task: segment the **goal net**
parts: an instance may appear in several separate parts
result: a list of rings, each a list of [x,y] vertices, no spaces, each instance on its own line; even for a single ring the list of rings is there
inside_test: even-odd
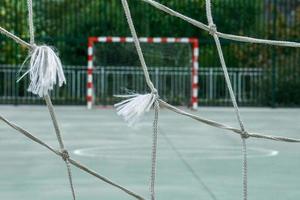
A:
[[[118,99],[113,96],[116,94],[123,94],[124,92],[135,93],[147,93],[147,86],[143,78],[143,72],[139,65],[139,59],[133,42],[133,38],[129,37],[90,37],[88,45],[88,67],[87,104],[89,109],[94,105],[103,105],[116,103]],[[144,56],[149,68],[149,72],[152,79],[154,81],[155,87],[159,89],[159,95],[163,98],[174,104],[179,105],[192,106],[194,110],[197,108],[198,96],[198,40],[195,38],[175,38],[145,37],[140,39],[141,45],[143,50]]]
[[[125,68],[134,71],[138,71],[139,69],[130,69],[137,65],[138,60],[142,69],[141,73],[144,75],[144,79],[149,89],[144,93],[145,89],[142,83],[138,83],[134,86],[132,82],[122,85],[141,94],[120,95],[126,99],[116,104],[117,113],[121,116],[130,124],[137,123],[142,116],[152,108],[154,109],[154,113],[151,155],[150,194],[152,200],[156,199],[155,187],[157,156],[157,149],[159,129],[159,120],[160,106],[175,113],[189,118],[212,127],[224,130],[240,137],[242,154],[242,170],[243,175],[242,179],[243,199],[248,200],[248,171],[247,138],[262,139],[283,142],[299,143],[300,139],[286,137],[259,133],[255,132],[250,132],[243,122],[232,86],[222,48],[220,38],[234,41],[279,46],[299,48],[300,43],[294,42],[261,39],[224,33],[217,30],[217,26],[214,22],[211,5],[211,0],[205,0],[207,20],[207,24],[201,22],[186,16],[153,0],[142,0],[141,2],[146,3],[164,12],[187,22],[208,33],[212,36],[217,50],[218,56],[238,124],[238,128],[205,118],[195,114],[189,113],[166,102],[164,97],[161,96],[162,90],[159,84],[155,83],[155,79],[151,73],[152,68],[156,69],[161,65],[186,68],[191,65],[190,71],[193,108],[196,104],[194,101],[197,93],[198,45],[195,39],[155,38],[139,39],[135,29],[129,6],[126,0],[121,0],[131,34],[133,38],[115,38],[109,37],[105,38],[99,37],[90,38],[88,52],[88,72],[87,70],[88,88],[87,96],[89,108],[94,100],[93,96],[98,94],[97,90],[93,91],[93,88],[99,88],[93,80],[94,68],[99,67],[103,69],[110,67]],[[22,77],[29,74],[30,80],[29,91],[39,96],[44,99],[48,109],[58,142],[58,148],[53,147],[28,131],[17,125],[0,115],[0,120],[18,132],[34,142],[42,146],[54,154],[62,159],[65,165],[73,199],[76,199],[72,175],[72,167],[76,167],[81,170],[118,189],[138,200],[144,200],[146,198],[118,184],[112,180],[98,173],[77,161],[69,154],[64,142],[59,125],[51,99],[48,93],[54,89],[55,84],[62,86],[65,80],[61,62],[55,52],[48,45],[39,45],[35,42],[33,17],[32,0],[27,0],[28,8],[28,16],[30,39],[30,43],[23,40],[14,34],[1,27],[0,32],[20,45],[28,49],[30,60],[29,70]],[[94,44],[99,42],[120,43],[134,42],[135,47],[137,54],[131,53],[130,48],[124,44],[114,47],[105,47],[103,52],[100,47],[94,52]],[[192,50],[184,50],[180,54],[181,48],[174,46],[166,49],[175,49],[170,53],[164,53],[160,51],[169,40],[173,43],[180,42],[193,44]],[[153,50],[147,50],[147,44],[143,52],[140,43],[161,43],[159,48],[153,48]],[[182,57],[184,58],[170,59],[168,57]],[[122,61],[126,64],[115,64]],[[94,67],[94,61],[97,62],[97,66]],[[101,60],[101,51],[104,56]],[[112,78],[111,85],[115,84]],[[155,57],[161,57],[157,60]],[[176,61],[179,65],[175,65]],[[103,78],[101,81],[105,82]]]

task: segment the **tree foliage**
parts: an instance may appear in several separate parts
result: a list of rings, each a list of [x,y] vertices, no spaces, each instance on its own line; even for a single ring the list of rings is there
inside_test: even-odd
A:
[[[120,0],[35,0],[34,5],[34,21],[36,29],[36,35],[38,43],[45,43],[55,46],[60,54],[64,64],[79,65],[86,65],[87,37],[92,36],[131,36],[129,31]],[[212,4],[214,20],[218,28],[222,32],[271,39],[298,40],[300,33],[300,4],[298,0],[220,0],[213,0]],[[299,65],[299,50],[284,48],[267,47],[262,45],[242,44],[222,40],[226,61],[229,67],[254,67],[263,68],[270,72],[273,66],[275,69],[276,87],[279,103],[285,103],[284,96],[290,96],[293,102],[299,103],[298,93],[291,89],[299,85],[299,81],[295,81],[300,74]],[[209,34],[177,18],[168,15],[154,8],[140,0],[128,0],[131,9],[135,25],[139,36],[180,37],[197,37],[200,41],[200,67],[219,67],[219,62],[215,46]],[[27,9],[25,0],[1,0],[0,13],[0,25],[10,31],[27,40],[28,36]],[[205,6],[205,0],[156,0],[173,9],[199,21],[206,23]],[[20,64],[27,55],[26,49],[21,48],[10,40],[0,35],[0,64]],[[268,95],[271,87],[270,83],[273,77],[271,73],[264,85]]]

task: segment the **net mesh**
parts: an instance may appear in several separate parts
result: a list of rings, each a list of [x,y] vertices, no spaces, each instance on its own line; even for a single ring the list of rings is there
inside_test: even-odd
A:
[[[190,44],[186,43],[141,43],[141,47],[143,50],[143,54],[148,66],[150,67],[169,67],[190,68],[192,64],[192,48]],[[94,53],[94,65],[107,67],[108,66],[131,67],[136,67],[140,65],[137,52],[133,43],[116,43],[98,43],[93,47]]]
[[[221,45],[219,41],[219,37],[226,39],[243,42],[258,43],[272,45],[291,47],[300,47],[300,43],[271,40],[266,40],[228,34],[218,32],[216,26],[213,22],[210,0],[206,0],[206,10],[208,25],[197,21],[181,14],[167,7],[152,0],[141,0],[151,5],[158,9],[183,20],[210,33],[214,38],[218,52],[219,57],[229,92],[240,128],[236,128],[207,119],[201,117],[184,111],[167,103],[158,96],[157,91],[152,82],[148,70],[135,30],[128,5],[126,0],[122,0],[123,6],[134,41],[138,56],[140,60],[146,82],[152,93],[144,95],[129,95],[133,98],[119,104],[119,113],[128,117],[128,114],[136,120],[138,116],[147,111],[152,105],[155,110],[155,115],[153,123],[153,137],[152,158],[151,181],[150,187],[151,199],[155,200],[155,184],[157,143],[159,107],[164,107],[178,114],[188,117],[197,121],[217,128],[224,129],[241,136],[243,157],[243,199],[248,200],[247,169],[247,156],[246,139],[251,137],[285,142],[300,142],[300,140],[291,138],[267,135],[259,133],[249,132],[246,130],[242,121],[232,88],[223,54]],[[61,157],[66,164],[72,193],[74,200],[76,198],[71,175],[71,165],[76,167],[123,191],[137,199],[146,199],[109,179],[99,174],[71,158],[64,146],[63,141],[51,100],[48,94],[44,98],[48,107],[55,129],[60,148],[57,150],[44,142],[29,132],[17,125],[11,122],[2,116],[0,116],[0,120],[33,141],[43,146],[58,156]],[[0,32],[12,39],[16,42],[30,49],[34,48],[34,30],[32,16],[32,1],[28,0],[30,36],[30,44],[11,33],[0,27]],[[132,107],[136,106],[140,109],[138,113],[130,113],[138,110],[130,108],[128,106]],[[141,99],[144,105],[139,104]]]
[[[116,94],[121,94],[128,91],[133,93],[138,91],[143,93],[147,91],[147,86],[143,78],[143,72],[138,66],[140,65],[137,52],[133,43],[124,43],[116,42],[112,43],[102,42],[100,43],[96,43],[93,47],[93,63],[94,67],[93,78],[94,105],[105,105],[110,101],[116,102],[120,99],[113,96]],[[192,45],[188,43],[141,43],[141,47],[149,69],[150,76],[158,90],[160,96],[170,102],[177,105],[189,105],[190,103],[192,89],[191,84],[192,54],[193,55]],[[170,88],[176,88],[176,91],[175,91]],[[118,73],[110,73],[116,71]]]

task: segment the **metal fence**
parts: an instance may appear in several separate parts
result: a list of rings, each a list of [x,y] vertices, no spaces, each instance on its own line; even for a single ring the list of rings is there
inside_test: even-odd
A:
[[[142,93],[147,91],[147,87],[145,83],[142,71],[137,67],[97,67],[94,71],[95,105],[111,105],[118,100],[113,95],[134,92]],[[182,105],[188,105],[191,94],[191,73],[190,69],[184,68],[158,67],[156,68],[150,68],[150,75],[154,83],[158,89],[162,98],[173,104]],[[237,69],[229,69],[229,74],[233,84],[233,88],[236,94],[239,104],[244,105],[266,105],[262,98],[266,92],[262,86],[268,74],[265,70],[254,68],[243,69],[242,67]],[[0,103],[5,104],[42,104],[41,99],[27,91],[29,81],[27,76],[16,84],[19,68],[16,67],[4,65],[0,67]],[[199,105],[230,105],[230,100],[224,79],[223,73],[220,68],[199,68]],[[56,88],[51,94],[53,101],[57,104],[79,104],[84,105],[86,102],[86,68],[78,66],[66,66],[64,69],[67,81],[67,84],[61,88]],[[22,69],[20,73],[24,73],[26,70]]]
[[[42,104],[43,102],[40,98],[27,91],[28,86],[30,82],[28,76],[26,76],[21,80],[17,83],[16,81],[20,75],[26,72],[26,69],[19,70],[19,66],[1,65],[0,68],[0,103],[5,104],[16,104],[14,105],[23,104]],[[64,73],[65,73],[67,84],[60,88],[56,88],[51,92],[51,96],[56,104],[85,104],[86,88],[86,69],[82,67],[74,66],[65,67]]]
[[[34,2],[36,37],[36,41],[40,44],[44,43],[55,46],[59,53],[63,63],[67,65],[82,66],[86,64],[87,37],[92,36],[131,36],[129,31],[120,0],[82,0],[78,1],[70,0],[40,0]],[[229,69],[239,103],[243,105],[300,106],[300,49],[236,43],[221,39],[223,50],[227,65],[239,69]],[[270,39],[299,41],[300,31],[300,0],[213,0],[212,6],[215,23],[220,31],[228,33]],[[199,93],[200,105],[228,105],[228,95],[219,69],[211,69],[212,66],[220,66],[214,42],[209,34],[176,18],[167,15],[139,0],[131,0],[129,4],[139,36],[144,37],[195,37],[199,39],[199,66],[201,66],[199,75],[200,87]],[[119,72],[107,68],[103,70],[99,69],[94,83],[104,90],[96,90],[98,97],[95,103],[110,104],[115,101],[111,94],[117,92],[125,92],[116,90],[127,77],[127,88],[141,89],[141,85],[135,84],[132,80],[138,80],[139,74],[126,76],[119,73],[133,74],[133,71]],[[28,29],[26,1],[14,0],[1,1],[0,12],[0,25],[28,41]],[[15,69],[1,68],[0,87],[1,103],[41,103],[36,98],[24,92],[28,83],[25,79],[18,84],[14,83]],[[67,67],[66,73],[69,85],[59,90],[58,94],[52,94],[56,99],[56,103],[85,104],[85,69],[81,67]],[[207,22],[205,14],[205,0],[157,0],[173,9],[205,23]],[[21,64],[29,53],[4,36],[0,35],[0,64]],[[161,85],[164,81],[169,84],[175,80],[176,88],[189,87],[189,72],[166,70],[159,68],[160,74],[169,74],[165,76],[161,75],[157,79]],[[163,92],[164,98],[179,104],[184,104],[188,102],[189,93],[179,93],[175,90],[169,90],[174,84],[170,86],[165,85],[160,88]],[[176,73],[185,75],[179,75],[183,79],[181,85],[177,82]],[[100,84],[105,76],[110,84]],[[178,99],[174,98],[174,94],[180,94]],[[150,73],[155,76],[155,69]],[[123,80],[117,80],[118,75]]]
[[[120,0],[82,0],[78,1],[70,0],[40,0],[33,2],[35,14],[36,40],[41,43],[46,43],[55,46],[60,52],[63,63],[70,65],[85,65],[86,59],[86,45],[88,36],[130,36],[130,34]],[[299,34],[300,4],[299,0],[214,0],[212,4],[214,19],[218,29],[223,32],[271,39],[275,38],[283,40],[299,40]],[[211,41],[211,37],[203,31],[171,16],[168,16],[140,0],[134,0],[129,2],[134,20],[139,36],[166,37],[194,37],[199,38],[203,51],[207,52],[205,57],[200,60],[200,65],[206,67],[213,66],[218,62],[211,51],[214,46],[210,46]],[[0,24],[5,28],[24,38],[28,37],[28,30],[26,1],[14,0],[2,0],[0,10]],[[201,0],[159,0],[157,1],[168,6],[175,10],[205,23],[207,22],[205,11],[205,1]],[[22,62],[27,55],[24,49],[20,49],[14,43],[0,35],[1,46],[0,63],[5,64],[17,64]],[[232,55],[228,54],[227,57],[233,57],[235,62],[230,64],[232,59],[227,59],[228,64],[232,66],[237,64],[241,56],[235,57],[235,51]],[[250,46],[246,50],[253,50]]]
[[[96,101],[95,104],[110,104],[118,100],[112,96],[118,94],[134,93],[136,92],[143,93],[147,92],[148,88],[144,80],[144,76],[142,70],[138,67],[97,67],[94,76],[94,81]],[[190,103],[191,93],[191,70],[184,68],[158,67],[154,68],[150,68],[149,71],[150,76],[159,92],[159,95],[164,99],[174,104],[181,105],[187,105]]]
[[[264,94],[261,86],[266,78],[268,74],[265,70],[257,68],[233,68],[228,70],[229,74],[232,84],[238,103],[242,105],[257,106],[266,104],[261,97]],[[226,83],[225,83],[223,71],[219,68],[204,68],[200,69],[199,80],[200,84],[199,97],[200,95],[199,103],[207,105],[227,105],[231,104],[231,102]]]

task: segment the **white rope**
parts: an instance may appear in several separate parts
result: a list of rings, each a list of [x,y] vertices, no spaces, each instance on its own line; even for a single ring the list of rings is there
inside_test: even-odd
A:
[[[125,119],[128,118],[133,118],[137,122],[142,113],[147,112],[154,102],[155,115],[153,123],[152,154],[151,165],[150,188],[150,192],[151,200],[155,200],[155,189],[156,167],[157,148],[158,126],[158,115],[159,111],[158,92],[154,86],[150,78],[146,63],[144,58],[140,44],[134,25],[131,15],[127,0],[122,0],[122,3],[126,17],[134,42],[139,58],[142,67],[146,82],[151,91],[151,94],[142,95],[138,95],[135,97],[124,101],[120,103],[122,106],[121,110]]]
[[[239,109],[237,103],[232,86],[228,72],[225,61],[222,50],[220,42],[218,36],[214,34],[213,36],[217,47],[217,49],[219,56],[220,60],[224,75],[227,87],[228,87],[229,92],[232,103],[233,104],[237,119],[242,130],[244,131],[244,125],[240,115]]]
[[[131,33],[139,58],[144,74],[146,81],[147,84],[151,91],[152,92],[156,93],[157,91],[154,86],[150,78],[146,63],[143,55],[139,40],[134,26],[130,11],[127,1],[128,0],[122,0],[122,3],[126,17]]]
[[[260,39],[256,38],[241,36],[234,35],[218,32],[216,32],[216,36],[217,35],[221,38],[235,41],[242,42],[254,43],[271,45],[280,46],[291,47],[295,47],[299,48],[300,47],[300,43],[296,42],[283,41],[273,40]],[[168,13],[168,14],[179,18],[195,26],[208,32],[210,31],[210,30],[209,26],[202,23],[196,20],[186,16],[169,8],[168,7],[153,0],[141,0],[151,5],[164,12]]]
[[[104,182],[117,188],[123,191],[129,195],[139,200],[145,200],[144,198],[137,194],[133,192],[105,177],[90,169],[79,162],[75,160],[74,160],[67,155],[66,151],[61,152],[61,151],[56,150],[52,147],[43,141],[26,130],[15,124],[11,122],[2,116],[0,114],[0,120],[7,124],[9,126],[14,129],[19,133],[20,133],[34,142],[37,143],[46,148],[50,151],[59,156],[63,159],[68,159],[69,163],[74,166],[99,179]]]
[[[205,24],[201,22],[197,21],[182,14],[178,12],[171,9],[164,5],[152,0],[141,0],[153,6],[158,9],[171,15],[182,19],[187,22],[191,23],[191,24],[204,30],[209,31],[209,27]]]
[[[63,159],[65,162],[67,170],[68,177],[72,194],[73,200],[77,200],[76,199],[75,191],[72,178],[72,173],[71,168],[69,162],[69,155],[67,150],[65,149],[61,133],[59,127],[58,123],[54,109],[54,107],[51,101],[51,99],[49,95],[46,95],[44,98],[48,109],[52,120],[55,131],[57,137],[58,143],[59,141],[60,151],[64,154],[62,155],[66,155]]]
[[[20,38],[12,33],[1,27],[0,28],[0,33],[8,37],[9,38],[13,39],[15,42],[29,49],[32,49],[33,47],[33,46]]]
[[[48,109],[51,117],[57,138],[58,142],[59,142],[60,148],[61,150],[65,149],[61,133],[59,127],[58,123],[54,109],[51,99],[49,95],[46,95],[44,98]]]
[[[29,31],[30,35],[30,44],[34,45],[35,43],[34,29],[33,16],[33,9],[32,0],[27,0],[28,16]]]
[[[241,140],[242,138],[243,148],[243,195],[243,199],[246,200],[248,199],[247,174],[247,162],[246,139],[249,137],[246,131],[242,120],[240,114],[238,106],[232,86],[228,72],[222,49],[217,33],[217,27],[214,23],[212,15],[211,2],[211,0],[206,0],[206,14],[208,22],[210,29],[210,33],[213,37],[215,41],[222,68],[224,73],[226,84],[228,88],[231,100],[234,107],[235,113],[242,132],[243,134]]]
[[[230,78],[228,72],[226,64],[220,42],[218,37],[216,34],[216,25],[214,24],[211,12],[211,7],[210,0],[206,0],[206,9],[208,24],[209,22],[210,32],[211,32],[216,44],[219,57],[224,74],[225,80],[229,91],[230,97],[234,107],[236,115],[242,131],[244,131],[244,125],[242,121],[237,103],[232,86]]]
[[[46,46],[34,47],[34,51],[30,53],[32,57],[31,61],[30,73],[31,82],[29,87],[29,91],[31,91],[35,94],[39,94],[39,96],[44,97],[47,106],[54,126],[56,135],[60,146],[60,150],[63,156],[64,161],[67,169],[67,173],[73,200],[76,200],[76,197],[73,182],[71,169],[69,161],[69,155],[67,151],[64,147],[63,140],[60,131],[58,123],[56,117],[54,109],[50,96],[48,95],[49,89],[53,90],[53,86],[56,82],[56,75],[58,74],[60,87],[65,81],[65,78],[62,70],[62,66],[59,58],[55,54],[52,49]],[[30,45],[35,46],[34,28],[33,19],[33,13],[32,0],[27,0],[28,13],[28,17],[30,37]]]
[[[260,133],[248,132],[244,132],[239,129],[211,120],[192,114],[185,111],[169,104],[164,101],[160,99],[159,100],[160,106],[169,109],[169,110],[181,115],[188,117],[197,121],[216,128],[232,131],[232,133],[238,134],[238,135],[251,138],[257,138],[271,140],[283,142],[300,143],[300,139],[278,136],[267,135]]]
[[[243,167],[242,165],[243,169],[243,200],[247,200],[248,196],[248,174],[247,157],[247,153],[248,155],[247,151],[246,138],[242,138],[242,146],[243,162]]]
[[[221,38],[234,41],[249,43],[263,44],[276,46],[289,47],[299,48],[300,47],[300,43],[298,42],[283,41],[277,40],[273,40],[261,39],[244,36],[240,36],[229,34],[218,32],[217,31],[217,35]]]
[[[155,189],[156,171],[157,153],[158,135],[158,121],[159,107],[159,103],[157,99],[154,104],[155,115],[153,123],[153,131],[152,148],[152,161],[150,185],[150,190],[151,200],[155,200]]]

